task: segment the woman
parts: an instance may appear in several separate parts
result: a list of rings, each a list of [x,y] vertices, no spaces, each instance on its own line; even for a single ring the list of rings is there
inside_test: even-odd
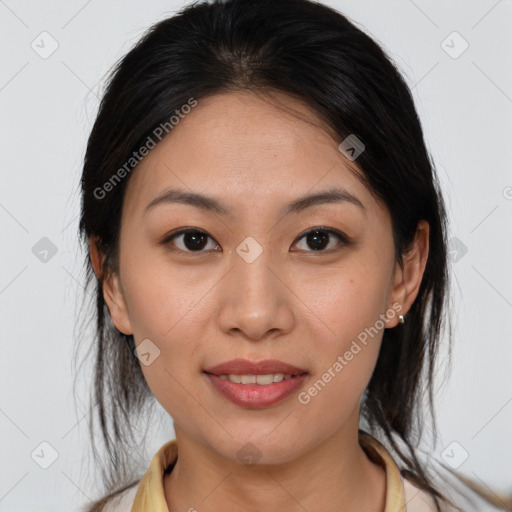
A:
[[[446,312],[448,288],[446,237],[447,222],[443,200],[409,89],[381,47],[338,12],[307,0],[198,2],[154,26],[122,60],[112,74],[89,140],[83,170],[80,234],[89,251],[86,261],[89,285],[95,286],[97,325],[95,393],[101,430],[112,465],[105,468],[105,497],[88,507],[88,511],[261,510],[427,511],[459,510],[439,487],[414,449],[423,428],[421,393],[427,390],[435,433],[432,394],[433,371]],[[173,420],[176,438],[161,446],[141,478],[130,478],[134,425],[155,398]]]

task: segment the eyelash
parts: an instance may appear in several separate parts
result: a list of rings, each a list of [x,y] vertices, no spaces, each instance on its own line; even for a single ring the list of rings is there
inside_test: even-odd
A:
[[[294,244],[294,245],[307,236],[316,232],[327,233],[325,234],[334,235],[340,241],[342,246],[350,245],[350,239],[343,233],[334,229],[321,226],[316,226],[299,235]],[[190,228],[183,228],[165,237],[160,244],[168,246],[172,240],[184,234],[193,233],[205,235],[212,240],[219,246],[219,245],[208,233],[201,229],[189,227]],[[192,254],[196,253],[200,254],[208,251],[202,250],[195,251],[172,248],[169,250]],[[317,254],[320,253],[330,253],[336,250],[335,248],[324,250],[322,249],[317,251],[313,250],[307,250],[303,252],[309,252]]]

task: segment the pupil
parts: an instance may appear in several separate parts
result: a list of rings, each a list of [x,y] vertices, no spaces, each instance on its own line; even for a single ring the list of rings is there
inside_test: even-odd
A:
[[[309,245],[312,249],[316,250],[324,248],[328,244],[328,240],[329,234],[324,231],[315,231],[307,236],[308,242],[313,241],[313,246]]]
[[[184,243],[187,249],[191,250],[202,249],[206,244],[206,237],[203,233],[197,232],[189,232],[184,234]]]

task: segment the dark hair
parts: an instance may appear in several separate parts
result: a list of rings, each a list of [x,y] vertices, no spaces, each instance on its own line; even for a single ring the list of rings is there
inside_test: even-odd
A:
[[[419,220],[426,220],[430,227],[428,260],[419,292],[406,317],[406,323],[398,329],[385,329],[376,367],[361,401],[361,415],[370,433],[384,440],[400,457],[401,472],[433,496],[438,512],[446,496],[434,485],[427,469],[418,459],[415,448],[424,434],[423,398],[427,398],[434,440],[437,432],[433,401],[433,380],[440,340],[448,316],[449,278],[447,260],[447,218],[434,164],[427,150],[411,93],[400,72],[381,46],[341,14],[328,7],[309,0],[230,0],[223,2],[196,2],[151,27],[134,47],[117,64],[110,75],[88,143],[84,161],[79,233],[87,253],[85,264],[87,287],[94,286],[96,333],[94,388],[95,409],[109,458],[102,468],[105,491],[111,494],[88,509],[96,512],[112,496],[136,481],[129,474],[128,438],[134,439],[132,424],[141,415],[145,406],[155,403],[134,353],[134,337],[119,332],[112,323],[103,295],[102,279],[118,269],[120,219],[125,187],[130,177],[126,171],[104,195],[105,186],[158,127],[189,101],[225,92],[245,90],[260,94],[280,91],[311,106],[339,143],[352,133],[365,144],[365,149],[356,160],[361,180],[370,191],[387,206],[391,215],[396,258],[399,263],[413,242]],[[94,237],[104,258],[101,276],[95,276],[88,248],[89,239]],[[94,452],[94,422],[91,414],[90,426]],[[452,333],[449,327],[448,345],[451,353]]]

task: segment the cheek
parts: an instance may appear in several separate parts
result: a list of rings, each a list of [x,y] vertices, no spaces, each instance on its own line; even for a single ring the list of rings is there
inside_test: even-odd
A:
[[[301,297],[309,310],[314,313],[315,323],[323,335],[312,338],[324,343],[324,347],[333,346],[341,350],[361,333],[373,327],[382,330],[382,322],[377,322],[385,310],[387,302],[387,292],[389,285],[389,273],[375,265],[365,264],[360,257],[359,261],[336,268],[304,278],[297,288],[301,290]]]
[[[212,286],[212,272],[207,268],[183,268],[172,263],[158,251],[134,251],[125,258],[122,278],[128,312],[134,331],[136,341],[151,337],[163,344],[168,344],[168,339],[179,338],[179,334],[189,332],[189,327],[205,317],[204,310],[208,293]]]
[[[304,280],[300,287],[302,297],[312,298],[305,301],[310,311],[315,312],[311,317],[311,339],[314,344],[313,351],[318,354],[314,387],[305,399],[311,398],[311,403],[316,402],[320,410],[329,404],[334,414],[342,414],[354,406],[369,382],[379,354],[384,325],[380,315],[385,314],[387,284],[385,271],[377,266],[357,264],[350,265],[324,276],[317,274],[315,280]]]

